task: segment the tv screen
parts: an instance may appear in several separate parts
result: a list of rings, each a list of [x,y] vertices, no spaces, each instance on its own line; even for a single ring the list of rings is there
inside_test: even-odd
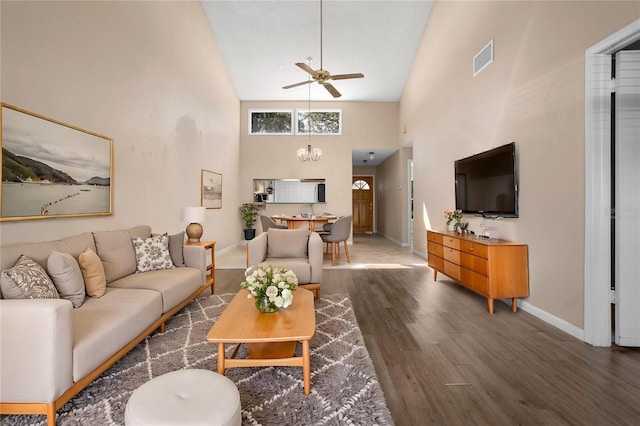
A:
[[[508,144],[468,157],[455,161],[454,165],[455,171],[455,189],[456,209],[460,209],[463,213],[482,214],[486,216],[518,217],[518,196],[515,148],[515,142]]]

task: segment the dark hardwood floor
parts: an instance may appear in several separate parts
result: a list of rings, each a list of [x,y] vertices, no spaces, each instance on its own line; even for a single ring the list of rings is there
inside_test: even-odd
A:
[[[513,314],[507,304],[496,302],[494,316],[488,314],[486,300],[441,275],[435,283],[425,260],[378,236],[356,234],[351,250],[354,268],[344,269],[344,254],[341,267],[331,268],[330,258],[325,257],[322,294],[349,293],[363,335],[395,424],[402,425],[640,425],[640,350],[617,347],[595,348],[580,341],[521,310]],[[236,292],[243,277],[243,270],[216,270],[216,293]]]

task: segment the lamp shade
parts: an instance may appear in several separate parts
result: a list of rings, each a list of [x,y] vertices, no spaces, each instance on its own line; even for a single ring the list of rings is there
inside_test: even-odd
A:
[[[206,217],[206,207],[182,207],[182,221],[190,223],[201,223],[205,221]]]

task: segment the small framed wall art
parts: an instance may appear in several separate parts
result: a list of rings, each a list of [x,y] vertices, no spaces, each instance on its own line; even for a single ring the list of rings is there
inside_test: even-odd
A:
[[[222,174],[217,173],[203,169],[201,171],[201,206],[210,209],[220,209],[222,206]]]
[[[63,217],[111,215],[113,207],[113,139],[108,137],[6,104],[2,102],[0,116],[2,160],[0,199],[0,221],[9,221]]]

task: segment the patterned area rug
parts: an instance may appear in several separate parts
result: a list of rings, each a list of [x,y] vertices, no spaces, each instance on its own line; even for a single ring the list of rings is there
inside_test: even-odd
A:
[[[302,368],[288,367],[234,368],[227,370],[226,375],[237,385],[241,397],[243,425],[346,425],[389,425],[393,423],[349,300],[348,295],[327,295],[316,301],[316,334],[311,343],[311,395],[305,396],[303,390]],[[217,346],[206,341],[206,335],[214,322],[233,298],[235,294],[224,294],[197,299],[167,322],[165,334],[155,333],[140,344],[58,411],[57,425],[123,425],[126,403],[133,390],[152,378],[171,371],[188,368],[216,370]],[[20,416],[5,416],[1,423],[5,425],[46,425],[45,416]],[[242,346],[237,357],[246,356],[246,350]],[[300,355],[300,343],[295,351]]]

